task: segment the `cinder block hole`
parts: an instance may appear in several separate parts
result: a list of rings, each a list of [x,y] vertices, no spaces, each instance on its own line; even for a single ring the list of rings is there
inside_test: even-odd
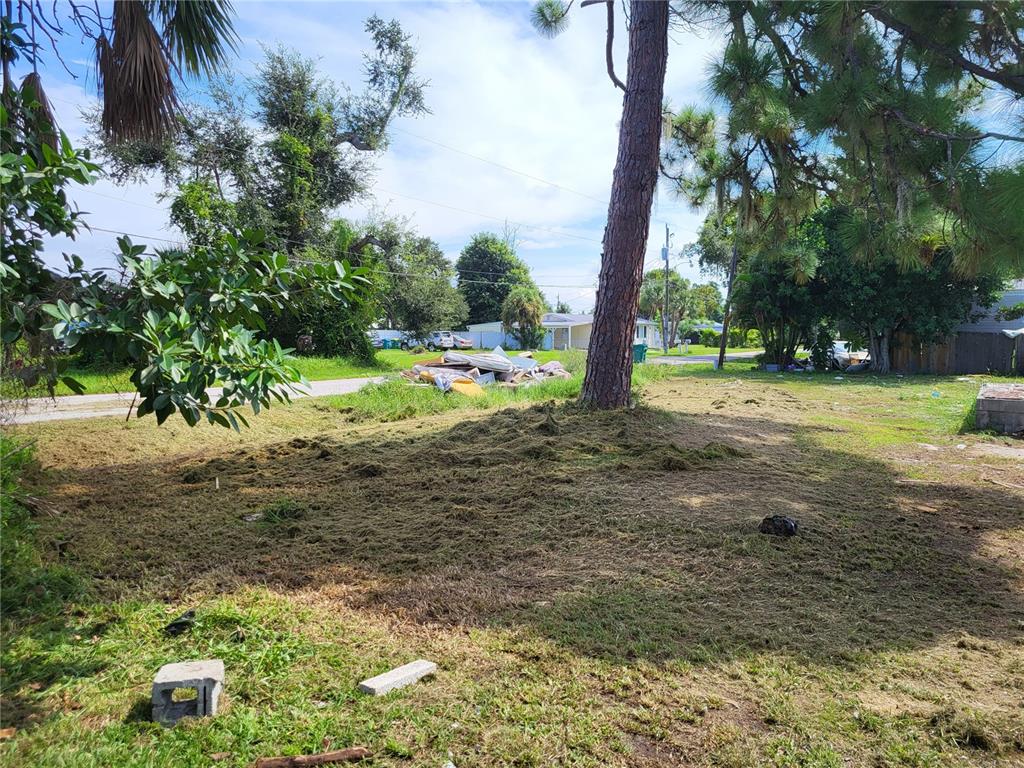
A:
[[[195,688],[176,688],[172,690],[172,702],[178,703],[183,702],[194,701],[198,699],[198,690]]]

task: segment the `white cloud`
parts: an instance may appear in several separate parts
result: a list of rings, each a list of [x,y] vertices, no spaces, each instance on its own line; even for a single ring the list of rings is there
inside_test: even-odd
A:
[[[519,225],[520,253],[549,297],[573,295],[573,308],[589,309],[593,304],[608,193],[615,160],[622,94],[608,81],[604,59],[604,12],[598,8],[574,9],[571,27],[554,41],[542,38],[528,25],[529,3],[431,4],[405,2],[381,5],[244,3],[236,5],[243,42],[238,73],[251,72],[260,55],[259,44],[281,43],[320,58],[323,73],[358,90],[366,41],[361,20],[373,12],[398,18],[415,39],[419,54],[419,74],[431,82],[426,97],[432,114],[397,122],[390,149],[379,158],[374,198],[344,207],[341,213],[359,218],[375,205],[410,217],[421,232],[436,239],[453,256],[474,232]],[[125,189],[101,181],[93,195],[81,194],[82,207],[94,212],[89,221],[99,226],[167,237],[165,206],[156,200],[157,184]],[[665,100],[677,106],[699,98],[707,60],[721,42],[678,33],[670,51]],[[700,218],[660,190],[648,250],[648,263],[658,264],[664,221],[675,231],[677,246],[693,239]],[[110,250],[112,239],[96,235],[77,242],[78,253],[97,260]],[[621,78],[626,74],[626,36],[620,16],[616,39],[616,67]],[[78,104],[90,99],[83,89],[68,85],[65,96]],[[496,167],[493,162],[560,185],[563,189]],[[459,152],[485,157],[489,164]]]

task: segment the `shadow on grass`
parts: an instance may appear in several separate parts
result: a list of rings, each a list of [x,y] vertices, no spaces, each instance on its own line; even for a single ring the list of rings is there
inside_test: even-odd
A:
[[[52,499],[69,512],[50,523],[45,535],[70,540],[70,560],[116,595],[134,590],[172,601],[193,590],[223,591],[254,582],[285,590],[318,590],[323,600],[339,599],[398,612],[423,622],[529,628],[577,653],[622,661],[637,659],[718,662],[767,650],[827,664],[850,664],[881,650],[921,648],[950,633],[1002,639],[1018,636],[1024,611],[1011,566],[998,558],[1000,534],[1024,525],[1024,501],[1012,491],[946,482],[904,482],[888,463],[816,445],[816,427],[720,414],[697,419],[644,409],[614,413],[586,413],[571,407],[539,406],[469,417],[453,426],[389,429],[350,443],[315,435],[184,463],[173,460],[65,472],[52,480]],[[766,514],[787,514],[800,520],[801,536],[784,540],[758,534],[758,522]],[[242,519],[285,501],[299,511],[283,530]],[[741,457],[704,448],[713,441],[741,449]]]

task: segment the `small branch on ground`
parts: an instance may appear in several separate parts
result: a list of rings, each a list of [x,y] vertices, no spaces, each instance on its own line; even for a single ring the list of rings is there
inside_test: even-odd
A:
[[[359,746],[311,755],[290,756],[263,758],[258,759],[255,764],[255,768],[301,768],[305,766],[316,766],[335,763],[359,761],[370,757],[372,753],[368,748]]]

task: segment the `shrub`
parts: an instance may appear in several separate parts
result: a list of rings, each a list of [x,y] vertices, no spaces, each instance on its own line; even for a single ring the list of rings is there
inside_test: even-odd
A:
[[[809,357],[812,364],[816,370],[822,370],[826,371],[830,369],[833,361],[834,331],[827,323],[821,323],[815,328]]]
[[[701,329],[699,333],[699,343],[706,346],[720,346],[721,334],[709,328],[706,329]]]
[[[733,328],[729,330],[727,346],[733,348],[743,348],[747,346],[748,331],[745,329],[737,328]]]

